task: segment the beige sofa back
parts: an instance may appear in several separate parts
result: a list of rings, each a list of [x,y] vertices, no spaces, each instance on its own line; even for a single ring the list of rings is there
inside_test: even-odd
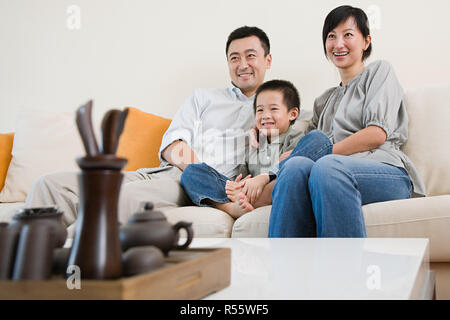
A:
[[[450,194],[450,83],[445,85],[422,87],[424,88],[406,90],[404,100],[409,117],[409,137],[407,143],[403,146],[403,150],[412,161],[421,175],[425,183],[428,196]]]

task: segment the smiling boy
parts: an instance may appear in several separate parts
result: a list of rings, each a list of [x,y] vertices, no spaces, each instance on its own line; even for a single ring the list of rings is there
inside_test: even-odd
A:
[[[236,218],[249,211],[247,207],[239,204],[239,196],[241,192],[252,202],[259,197],[263,188],[269,181],[269,170],[279,162],[281,154],[293,149],[303,135],[303,131],[296,129],[292,126],[299,114],[300,98],[297,90],[292,83],[282,80],[272,80],[261,85],[257,90],[255,95],[254,106],[256,125],[260,133],[260,146],[256,149],[247,149],[245,163],[240,166],[240,177],[251,174],[243,180],[243,187],[226,177],[205,163],[190,164],[184,171],[181,177],[181,184],[194,204],[201,206],[212,206],[226,212]]]

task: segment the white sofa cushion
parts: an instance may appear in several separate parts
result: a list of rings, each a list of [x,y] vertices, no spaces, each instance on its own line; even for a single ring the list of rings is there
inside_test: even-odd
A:
[[[0,222],[11,222],[11,221],[13,217],[19,209],[25,207],[25,203],[21,202],[18,202],[14,203],[0,203]]]
[[[232,237],[240,238],[255,237],[268,237],[268,229],[270,213],[272,206],[264,206],[256,209],[242,216],[235,221],[232,231]]]
[[[450,231],[450,195],[444,195],[442,196],[428,197],[391,201],[370,204],[363,206],[363,212],[365,220],[367,236],[370,237],[430,238],[430,257],[433,262],[450,262]],[[249,237],[267,237],[271,206],[264,206],[244,215],[237,219],[233,227],[232,233],[232,237],[240,238]]]
[[[214,208],[206,207],[187,206],[185,207],[174,208],[163,210],[163,212],[170,223],[174,224],[179,221],[193,222],[194,237],[215,237],[219,238],[224,237],[230,237],[233,224],[235,220],[225,212]]]
[[[367,237],[387,237],[392,238],[396,237],[407,238],[430,238],[430,257],[432,262],[450,262],[450,195],[439,196],[409,199],[375,203],[363,206]]]
[[[409,117],[409,137],[407,142],[402,149],[412,161],[423,178],[427,191],[428,196],[450,194],[450,144],[449,140],[450,136],[450,84],[444,85],[407,90],[405,93],[404,101]]]
[[[19,114],[15,132],[14,142],[12,152],[12,158],[5,181],[5,185],[0,194],[0,202],[23,202],[33,182],[41,175],[54,172],[79,170],[74,158],[84,155],[81,140],[76,128],[73,112],[60,113],[24,112]]]
[[[167,208],[159,208],[156,210],[163,212],[169,223],[174,224],[180,221],[192,222],[192,225],[194,233],[194,237],[227,238],[231,237],[231,230],[235,220],[223,211],[213,208],[207,207],[185,206],[187,207]],[[67,227],[68,235],[68,239],[73,239],[76,231],[76,221]],[[181,229],[180,236],[182,237],[186,237],[185,231]],[[70,245],[71,241],[66,244]]]

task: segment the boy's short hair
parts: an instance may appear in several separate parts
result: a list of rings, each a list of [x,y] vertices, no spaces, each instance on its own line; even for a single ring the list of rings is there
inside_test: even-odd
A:
[[[262,84],[257,90],[255,94],[254,102],[253,103],[254,111],[256,114],[257,102],[257,98],[260,93],[264,91],[270,91],[268,90],[278,91],[282,93],[283,97],[283,102],[288,107],[288,111],[294,108],[298,108],[300,112],[300,96],[297,89],[291,82],[284,80],[271,80]],[[293,119],[290,124],[292,125],[296,119]]]

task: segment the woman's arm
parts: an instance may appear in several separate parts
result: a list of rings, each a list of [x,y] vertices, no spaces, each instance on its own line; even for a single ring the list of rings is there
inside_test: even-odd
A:
[[[333,145],[333,154],[349,155],[374,149],[378,147],[384,143],[386,139],[386,134],[384,130],[377,126],[368,126],[345,139]],[[250,202],[254,208],[272,204],[271,194],[276,181],[272,181],[264,186],[263,190],[257,193],[256,201]]]
[[[375,149],[384,143],[386,139],[386,134],[384,130],[377,126],[369,126],[359,131],[339,142],[333,145],[333,154],[347,155],[351,155],[357,153],[371,150]]]

